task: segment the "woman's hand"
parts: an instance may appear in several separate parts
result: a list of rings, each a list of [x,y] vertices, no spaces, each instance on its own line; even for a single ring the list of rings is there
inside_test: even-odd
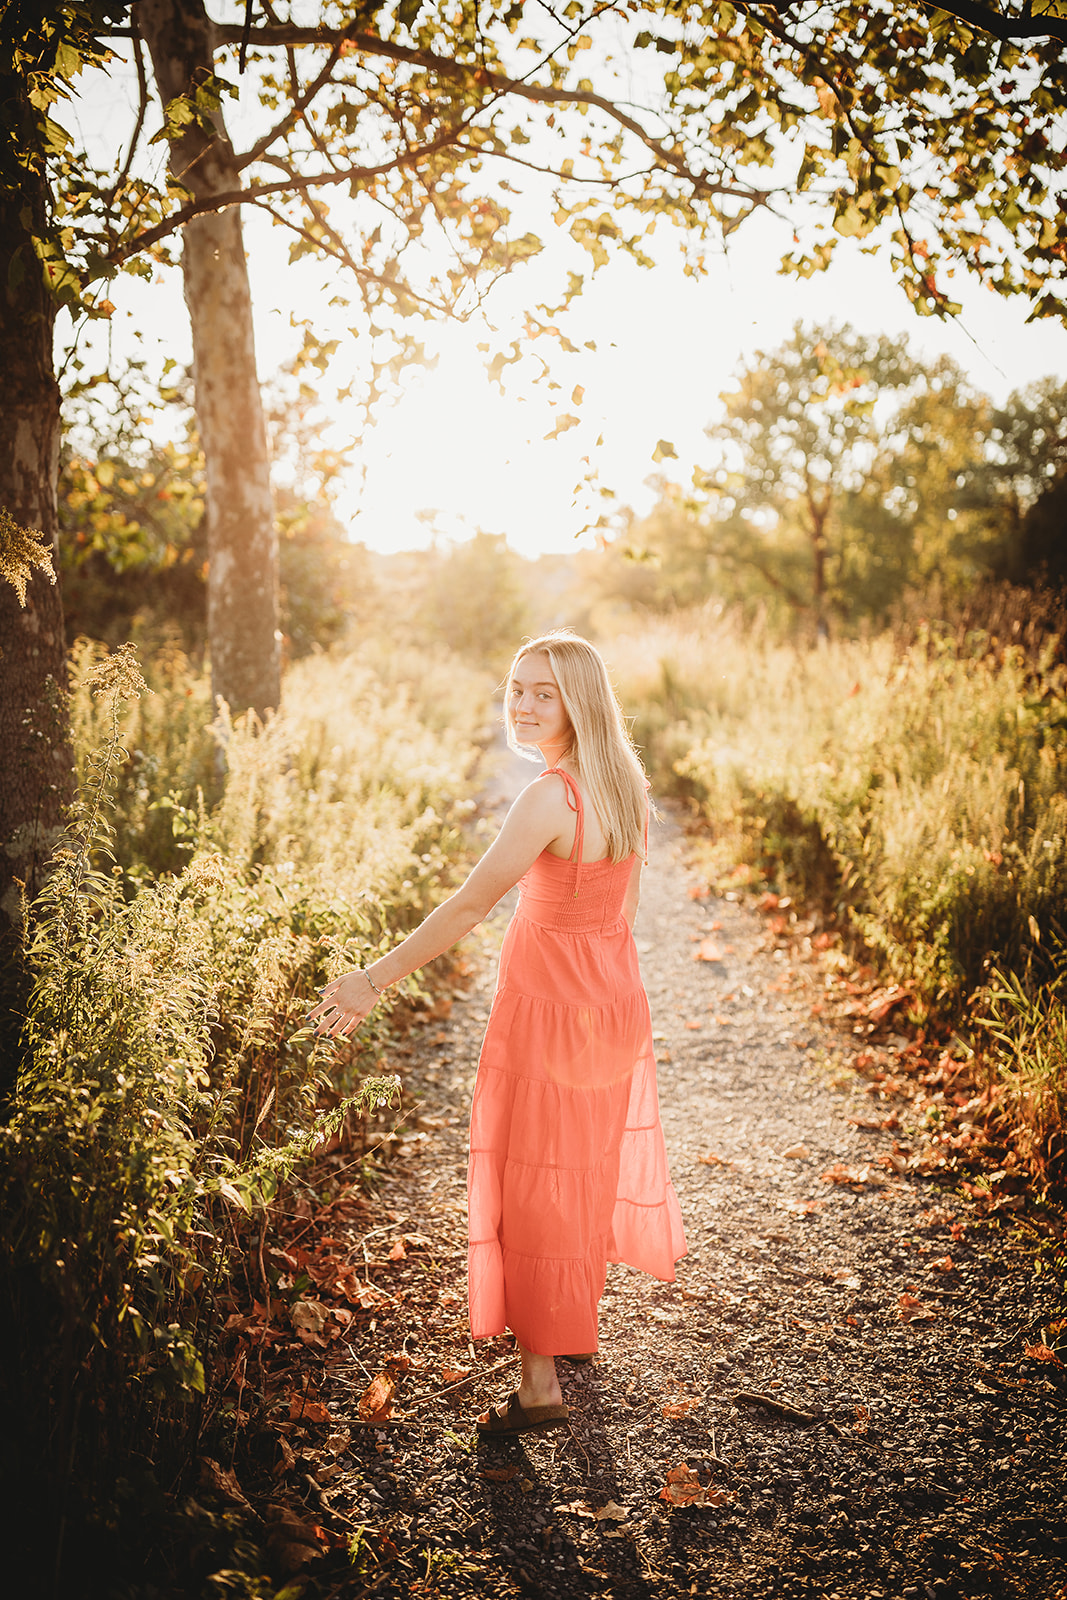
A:
[[[363,969],[354,969],[331,981],[322,990],[323,1000],[308,1013],[308,1022],[313,1024],[318,1035],[337,1037],[351,1034],[370,1013],[379,999],[379,995]]]

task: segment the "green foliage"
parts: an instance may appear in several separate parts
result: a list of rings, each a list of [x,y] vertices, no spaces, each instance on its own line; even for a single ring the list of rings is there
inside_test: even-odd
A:
[[[200,656],[205,649],[207,548],[205,464],[192,409],[191,383],[186,375],[169,369],[161,383],[151,381],[143,362],[133,361],[120,371],[87,372],[78,358],[64,397],[65,438],[61,457],[58,496],[64,612],[70,637],[82,634],[114,645],[131,636],[154,647],[160,638],[176,637],[187,652]],[[323,443],[326,421],[317,390],[289,365],[266,387],[264,399],[275,481],[275,521],[278,535],[280,619],[288,657],[297,658],[338,643],[372,616],[376,601],[370,561],[366,547],[348,540],[332,509],[346,453]]]
[[[610,650],[624,702],[637,709],[636,734],[659,785],[695,799],[713,840],[712,865],[724,887],[767,882],[838,921],[886,977],[914,986],[915,1005],[980,1037],[1007,1130],[1028,1167],[1045,1181],[1060,1182],[1067,1162],[1067,974],[1063,921],[1067,892],[1067,672],[1063,651],[1064,609],[1041,597],[1004,589],[984,599],[985,625],[921,624],[916,633],[803,649],[708,609],[613,640]]]
[[[25,952],[33,979],[16,1096],[0,1134],[0,1308],[6,1368],[25,1375],[4,1432],[40,1441],[33,1458],[47,1475],[36,1492],[67,1497],[71,1515],[110,1493],[109,1473],[124,1470],[132,1452],[150,1455],[169,1483],[183,1470],[212,1397],[220,1294],[272,1199],[348,1116],[395,1097],[398,1082],[380,1068],[388,1012],[380,1010],[352,1044],[314,1041],[302,1022],[312,994],[334,972],[368,958],[423,915],[450,882],[462,845],[459,827],[488,685],[459,666],[424,654],[375,667],[374,659],[311,658],[289,672],[282,709],[267,727],[221,720],[203,737],[208,690],[176,652],[151,668],[149,691],[128,648],[112,656],[84,643],[76,653],[72,692],[81,781],[78,811],[28,923]],[[212,741],[226,744],[227,777],[212,778]]]
[[[1031,1166],[1048,1179],[1056,1176],[1067,1163],[1067,952],[1061,938],[1053,937],[1045,960],[1025,974],[994,972],[976,1012],[975,1024],[989,1034],[998,1050],[1000,1075],[1004,1088],[1004,1111],[1013,1126],[1024,1131],[1021,1152]]]
[[[907,645],[889,635],[807,651],[699,612],[688,625],[662,626],[612,643],[626,702],[641,706],[638,727],[661,779],[697,795],[712,828],[776,887],[819,901],[853,926],[886,972],[951,1013],[985,980],[991,962],[1018,973],[1041,952],[1067,893],[1067,682],[1053,642],[1033,661],[1017,646],[990,648],[989,636],[975,631],[960,641],[931,626]],[[669,674],[674,707],[663,717],[661,681]],[[686,715],[684,754],[672,726],[682,705]]]

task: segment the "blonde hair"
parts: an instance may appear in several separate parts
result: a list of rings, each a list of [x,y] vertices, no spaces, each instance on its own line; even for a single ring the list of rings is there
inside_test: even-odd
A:
[[[520,662],[535,652],[548,656],[571,727],[572,741],[566,755],[582,783],[606,837],[609,857],[617,863],[634,854],[644,856],[648,805],[645,773],[628,731],[603,658],[591,643],[568,630],[555,630],[523,644],[514,656],[506,682],[507,689]],[[525,759],[537,759],[516,740],[509,693],[505,693],[505,729],[509,747]]]

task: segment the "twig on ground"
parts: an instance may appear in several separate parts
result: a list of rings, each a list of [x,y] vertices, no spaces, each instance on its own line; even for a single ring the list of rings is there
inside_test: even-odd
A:
[[[456,1392],[483,1378],[491,1376],[505,1367],[514,1365],[515,1357],[510,1355],[488,1368],[479,1370],[460,1380],[441,1389],[414,1398],[409,1405],[408,1410],[428,1403],[433,1400]]]
[[[804,1425],[811,1425],[817,1420],[815,1414],[801,1409],[763,1393],[754,1391],[739,1391],[733,1396],[735,1404],[749,1403],[762,1406],[785,1418],[796,1421]]]

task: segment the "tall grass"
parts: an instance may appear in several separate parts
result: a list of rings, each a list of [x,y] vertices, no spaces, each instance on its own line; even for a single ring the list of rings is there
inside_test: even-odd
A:
[[[914,984],[917,1000],[956,1020],[997,971],[1035,995],[1048,978],[1067,899],[1067,675],[1054,637],[1032,652],[997,645],[978,628],[963,635],[927,627],[906,641],[892,634],[801,649],[709,609],[613,639],[609,648],[624,703],[635,712],[635,734],[660,785],[694,799],[730,867],[740,861],[768,883],[820,905],[854,931],[885,975]],[[1003,1069],[1021,1106],[1025,1052],[1014,1048]]]
[[[61,1547],[65,1523],[104,1518],[131,1463],[170,1486],[179,1481],[216,1402],[212,1364],[228,1275],[256,1260],[249,1246],[278,1187],[346,1116],[393,1094],[395,1081],[377,1071],[385,1030],[380,1015],[354,1046],[317,1045],[301,1022],[313,991],[339,966],[359,963],[421,917],[453,880],[489,687],[444,657],[307,659],[289,672],[281,711],[266,727],[208,715],[207,689],[175,651],[153,663],[151,693],[131,656],[81,644],[75,654],[73,702],[81,781],[79,810],[26,930],[33,984],[14,1109],[0,1132],[0,1358],[11,1383],[0,1449],[6,1486],[29,1485],[54,1516],[50,1532]]]

